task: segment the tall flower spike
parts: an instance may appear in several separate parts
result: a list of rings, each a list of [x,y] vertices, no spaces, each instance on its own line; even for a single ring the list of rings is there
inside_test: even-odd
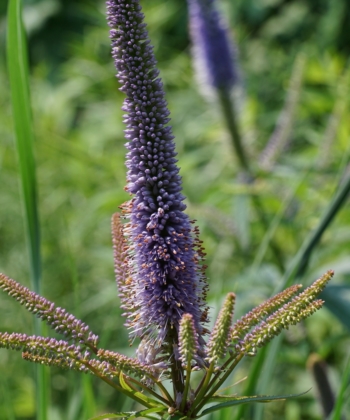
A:
[[[231,327],[233,316],[234,311],[235,299],[236,298],[234,293],[229,293],[226,298],[223,306],[218,316],[217,320],[215,324],[207,345],[207,353],[209,362],[216,362],[220,358],[225,357],[227,350],[231,340]]]
[[[192,44],[195,72],[200,82],[204,81],[208,85],[218,89],[230,90],[240,79],[237,64],[237,54],[229,37],[228,28],[217,8],[217,0],[188,0],[189,14],[189,25]]]
[[[206,311],[204,297],[206,286],[199,264],[202,258],[201,249],[198,253],[196,239],[192,235],[190,221],[184,211],[186,207],[183,201],[185,197],[181,193],[181,179],[175,158],[176,154],[171,127],[167,126],[169,114],[161,80],[157,76],[156,62],[143,19],[144,17],[138,0],[111,0],[107,2],[108,21],[111,28],[112,52],[117,70],[117,77],[122,85],[121,89],[126,95],[123,107],[126,125],[125,136],[127,140],[127,191],[135,197],[123,205],[123,216],[130,219],[130,223],[122,226],[128,241],[128,264],[132,281],[132,299],[122,292],[123,305],[128,309],[128,325],[132,331],[130,336],[146,336],[156,346],[160,347],[165,339],[175,345],[180,319],[184,313],[190,313],[193,317],[195,327],[199,335],[200,346],[204,344],[202,336],[205,332],[202,323],[206,321]]]

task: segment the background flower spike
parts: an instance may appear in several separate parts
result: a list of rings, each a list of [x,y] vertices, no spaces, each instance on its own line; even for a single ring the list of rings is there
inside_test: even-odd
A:
[[[229,91],[240,82],[240,76],[238,66],[237,51],[233,43],[229,33],[228,26],[218,9],[218,5],[216,0],[188,0],[190,34],[192,43],[193,61],[196,76],[204,92],[211,91],[216,89]]]

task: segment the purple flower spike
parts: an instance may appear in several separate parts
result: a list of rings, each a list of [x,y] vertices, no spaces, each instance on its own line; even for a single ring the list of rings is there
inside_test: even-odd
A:
[[[237,64],[236,52],[232,43],[229,38],[228,28],[217,8],[216,0],[188,0],[190,33],[192,41],[195,70],[199,78],[204,78],[207,85],[211,86],[217,89],[230,89],[240,80]]]
[[[117,70],[117,77],[122,85],[121,90],[127,95],[122,109],[127,113],[124,121],[126,125],[125,136],[127,140],[127,191],[134,195],[133,199],[123,205],[123,215],[131,221],[122,225],[123,234],[127,237],[127,245],[125,265],[128,279],[123,285],[121,296],[128,320],[127,324],[130,328],[132,337],[141,336],[159,348],[165,339],[168,343],[176,343],[180,319],[185,312],[192,315],[196,329],[200,337],[206,332],[202,325],[206,320],[205,294],[207,288],[201,264],[204,255],[199,241],[197,228],[192,229],[190,220],[184,212],[186,205],[182,202],[185,198],[181,193],[181,182],[171,127],[167,126],[169,113],[164,96],[163,86],[156,67],[156,62],[143,19],[144,17],[138,0],[111,0],[107,2],[108,21],[111,28],[112,52]],[[203,346],[203,338],[199,341]]]

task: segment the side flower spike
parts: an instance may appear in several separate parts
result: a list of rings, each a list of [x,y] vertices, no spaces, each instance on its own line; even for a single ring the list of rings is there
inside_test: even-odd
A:
[[[200,265],[203,255],[201,248],[197,248],[196,235],[192,231],[189,218],[184,212],[186,207],[183,202],[185,198],[181,193],[181,182],[171,127],[167,126],[169,113],[164,96],[163,86],[156,67],[156,62],[150,42],[139,0],[109,0],[107,4],[108,22],[111,28],[112,52],[117,70],[117,76],[122,86],[120,90],[127,95],[122,109],[126,112],[124,121],[126,125],[125,136],[127,140],[127,191],[134,195],[133,199],[123,205],[123,216],[131,221],[123,225],[123,232],[126,237],[128,246],[127,252],[128,266],[133,283],[130,287],[131,294],[121,292],[122,303],[127,309],[128,325],[131,330],[131,337],[146,337],[153,346],[160,348],[165,342],[176,346],[180,320],[184,313],[188,313],[192,315],[200,346],[205,345],[202,336],[206,333],[203,324],[206,320],[205,295],[207,286]]]
[[[198,351],[198,345],[197,334],[194,326],[193,317],[189,314],[184,314],[182,318],[180,323],[179,340],[179,347],[180,359],[182,362],[184,368],[191,367],[191,364],[195,358]]]
[[[56,306],[54,303],[31,291],[14,280],[0,273],[0,289],[3,289],[10,296],[17,300],[20,304],[24,305],[27,310],[43,320],[53,329],[57,332],[72,340],[76,343],[87,346],[95,352],[97,352],[98,336],[91,332],[90,328],[84,323],[62,308]]]
[[[208,362],[216,362],[220,358],[225,357],[227,350],[231,340],[231,328],[234,310],[235,301],[236,297],[234,293],[229,293],[226,298],[223,306],[219,314],[208,342],[207,347]]]
[[[316,298],[324,289],[334,274],[333,270],[329,270],[309,287],[273,313],[259,324],[240,341],[235,346],[236,353],[244,353],[253,356],[256,354],[258,348],[266,345],[271,339],[280,334],[283,329],[288,329],[290,325],[295,325],[313,314],[317,310],[323,306],[324,301]]]

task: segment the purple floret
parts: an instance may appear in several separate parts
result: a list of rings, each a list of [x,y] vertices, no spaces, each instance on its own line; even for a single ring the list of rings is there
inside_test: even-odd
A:
[[[198,231],[192,228],[190,220],[184,212],[186,206],[183,202],[185,198],[181,193],[181,182],[171,127],[167,126],[169,113],[164,96],[163,86],[156,67],[156,61],[138,0],[112,0],[107,2],[108,21],[111,28],[112,52],[117,70],[117,77],[122,85],[121,90],[127,95],[122,109],[127,113],[124,120],[127,127],[125,132],[127,152],[127,183],[126,190],[134,196],[131,200],[123,205],[123,213],[131,222],[123,225],[123,232],[127,237],[128,249],[125,270],[131,277],[125,281],[122,298],[132,336],[148,337],[159,345],[163,340],[169,339],[169,331],[178,331],[180,319],[184,313],[190,313],[193,317],[199,335],[205,334],[202,323],[206,321],[206,310],[204,301],[206,286],[202,269],[199,265],[203,255],[197,235]]]
[[[216,0],[188,0],[189,14],[189,23],[196,69],[199,77],[204,76],[206,83],[215,88],[220,89],[230,89],[238,82],[239,76],[236,63],[237,61],[236,52],[232,43],[230,40],[227,26],[217,9]]]

